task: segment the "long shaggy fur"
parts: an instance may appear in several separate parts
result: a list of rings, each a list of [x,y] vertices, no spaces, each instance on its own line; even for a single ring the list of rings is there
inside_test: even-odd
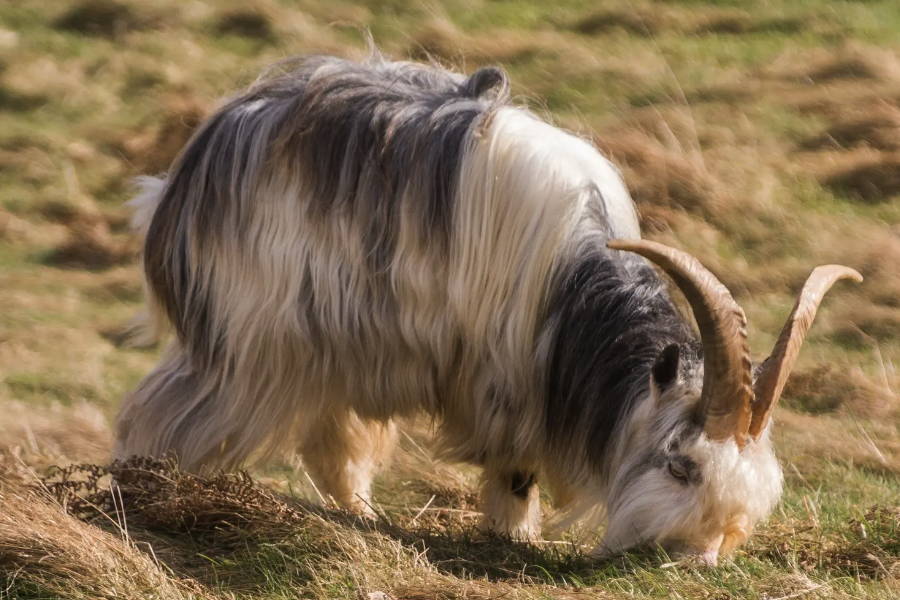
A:
[[[288,448],[299,451],[327,491],[347,504],[365,504],[372,470],[387,455],[393,435],[391,419],[425,412],[438,420],[440,440],[447,456],[485,466],[485,525],[529,538],[541,532],[535,473],[542,473],[562,500],[608,504],[616,548],[648,534],[704,545],[682,531],[700,528],[696,518],[658,510],[672,503],[664,466],[674,457],[699,464],[693,491],[731,476],[709,456],[716,449],[689,423],[702,376],[702,359],[695,335],[645,260],[605,249],[607,239],[640,236],[635,210],[616,169],[589,144],[509,104],[506,74],[491,66],[466,77],[439,68],[374,57],[363,64],[329,57],[313,57],[281,64],[215,113],[193,137],[164,181],[145,180],[134,221],[145,234],[144,263],[150,315],[171,326],[177,336],[160,364],[125,400],[117,424],[117,456],[176,454],[184,468],[229,467]],[[674,400],[659,408],[664,392],[652,384],[653,360],[671,343],[683,348]],[[721,531],[726,521],[748,511],[728,504],[726,514],[703,513],[708,530]],[[630,508],[650,502],[662,523],[643,523]],[[772,503],[768,498],[746,518],[755,523]],[[773,474],[770,466],[744,478],[749,484]],[[719,488],[702,493],[722,498]]]

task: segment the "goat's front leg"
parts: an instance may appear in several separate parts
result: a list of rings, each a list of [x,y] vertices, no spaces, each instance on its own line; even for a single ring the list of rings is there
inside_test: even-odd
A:
[[[376,469],[387,461],[396,439],[396,426],[392,423],[365,422],[350,411],[331,414],[321,417],[299,446],[303,462],[321,492],[331,496],[343,506],[367,514],[372,514],[370,487]]]
[[[482,530],[505,534],[519,540],[538,540],[541,536],[541,516],[538,485],[534,471],[527,469],[503,469],[499,470],[485,469],[481,498],[483,515],[480,526]]]

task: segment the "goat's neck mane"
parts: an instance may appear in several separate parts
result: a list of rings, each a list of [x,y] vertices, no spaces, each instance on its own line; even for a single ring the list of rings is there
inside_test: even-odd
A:
[[[700,360],[699,346],[691,326],[675,305],[656,272],[642,258],[605,249],[599,242],[582,247],[558,274],[556,298],[551,299],[546,327],[552,329],[547,367],[545,406],[545,431],[552,455],[565,456],[572,472],[592,476],[608,477],[616,451],[627,432],[629,421],[638,405],[650,397],[650,372],[654,361],[665,346],[674,343],[681,344],[683,363],[695,363]]]

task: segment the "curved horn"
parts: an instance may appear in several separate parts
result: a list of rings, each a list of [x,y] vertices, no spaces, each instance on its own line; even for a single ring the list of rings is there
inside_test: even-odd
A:
[[[705,431],[709,439],[722,441],[734,437],[739,448],[743,448],[747,440],[746,435],[750,422],[750,408],[753,392],[751,385],[751,365],[744,313],[725,286],[695,258],[685,252],[646,240],[611,240],[606,244],[611,249],[631,251],[650,259],[670,275],[689,302],[699,328],[704,354],[704,377],[699,408],[701,417],[705,419]]]
[[[858,283],[862,282],[862,276],[854,269],[839,265],[818,266],[809,276],[769,358],[761,365],[759,373],[754,385],[756,399],[751,408],[752,416],[749,433],[754,440],[758,439],[765,427],[782,392],[803,342],[804,338],[812,323],[825,293],[840,279],[850,279]]]

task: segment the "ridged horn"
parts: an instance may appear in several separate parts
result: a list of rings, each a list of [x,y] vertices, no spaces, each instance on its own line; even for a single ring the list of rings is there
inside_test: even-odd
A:
[[[755,441],[762,434],[782,393],[806,334],[812,324],[823,297],[836,282],[842,279],[850,279],[858,283],[862,282],[863,278],[860,273],[849,267],[838,265],[826,265],[815,268],[807,280],[770,356],[762,365],[754,385],[755,400],[751,408],[752,415],[749,434]]]
[[[750,423],[750,407],[753,397],[751,382],[751,365],[744,313],[725,286],[694,257],[682,251],[649,240],[612,240],[607,243],[608,248],[634,252],[654,262],[670,276],[685,296],[692,310],[699,329],[704,355],[704,373],[699,415],[705,422],[704,428],[708,439],[723,441],[734,437],[739,448],[743,448],[747,441],[747,433]]]

